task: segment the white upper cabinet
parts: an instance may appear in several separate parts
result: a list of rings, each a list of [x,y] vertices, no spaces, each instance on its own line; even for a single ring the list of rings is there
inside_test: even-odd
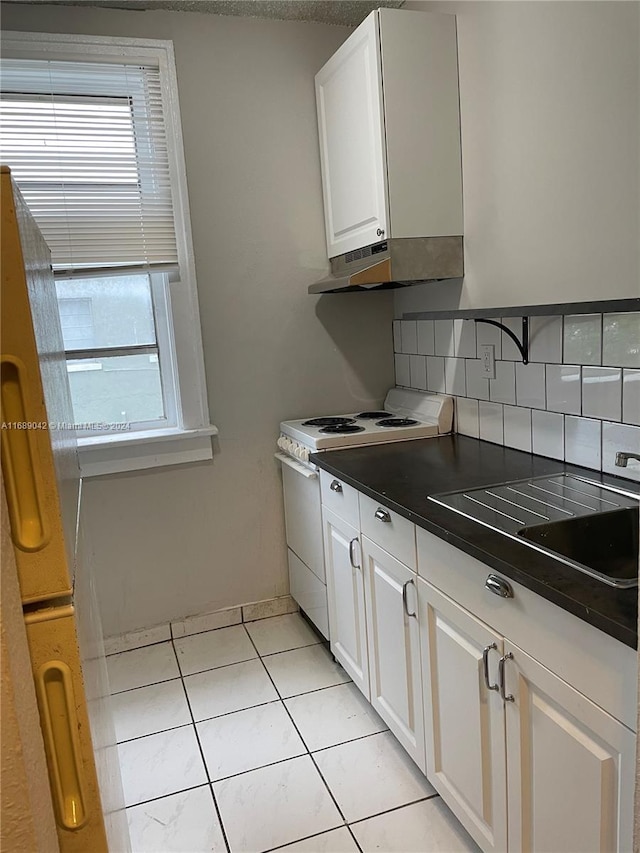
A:
[[[462,232],[462,189],[456,30],[455,16],[399,10],[383,9],[372,12],[316,75],[316,87],[327,248],[329,258],[390,238],[460,236]]]

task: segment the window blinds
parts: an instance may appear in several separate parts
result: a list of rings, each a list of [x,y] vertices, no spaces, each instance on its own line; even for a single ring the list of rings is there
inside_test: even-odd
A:
[[[124,270],[157,270],[177,267],[178,258],[170,178],[170,171],[159,68],[149,66],[3,58],[0,67],[0,154],[2,163],[8,165],[51,250],[55,272],[70,274]]]

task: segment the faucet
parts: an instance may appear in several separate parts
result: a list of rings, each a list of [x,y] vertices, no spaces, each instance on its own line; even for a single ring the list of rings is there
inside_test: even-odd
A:
[[[624,452],[617,452],[615,458],[615,465],[619,467],[627,467],[628,459],[634,459],[640,461],[640,454]]]

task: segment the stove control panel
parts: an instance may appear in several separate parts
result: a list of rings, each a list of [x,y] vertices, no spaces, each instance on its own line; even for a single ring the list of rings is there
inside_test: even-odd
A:
[[[281,433],[277,441],[277,445],[285,454],[301,460],[305,462],[308,462],[311,451],[303,445]]]

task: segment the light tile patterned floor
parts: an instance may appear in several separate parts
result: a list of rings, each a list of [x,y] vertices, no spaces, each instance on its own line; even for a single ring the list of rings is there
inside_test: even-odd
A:
[[[302,853],[456,853],[478,849],[331,655],[325,643],[297,613],[169,640],[107,657],[133,853],[265,853],[272,850]]]

